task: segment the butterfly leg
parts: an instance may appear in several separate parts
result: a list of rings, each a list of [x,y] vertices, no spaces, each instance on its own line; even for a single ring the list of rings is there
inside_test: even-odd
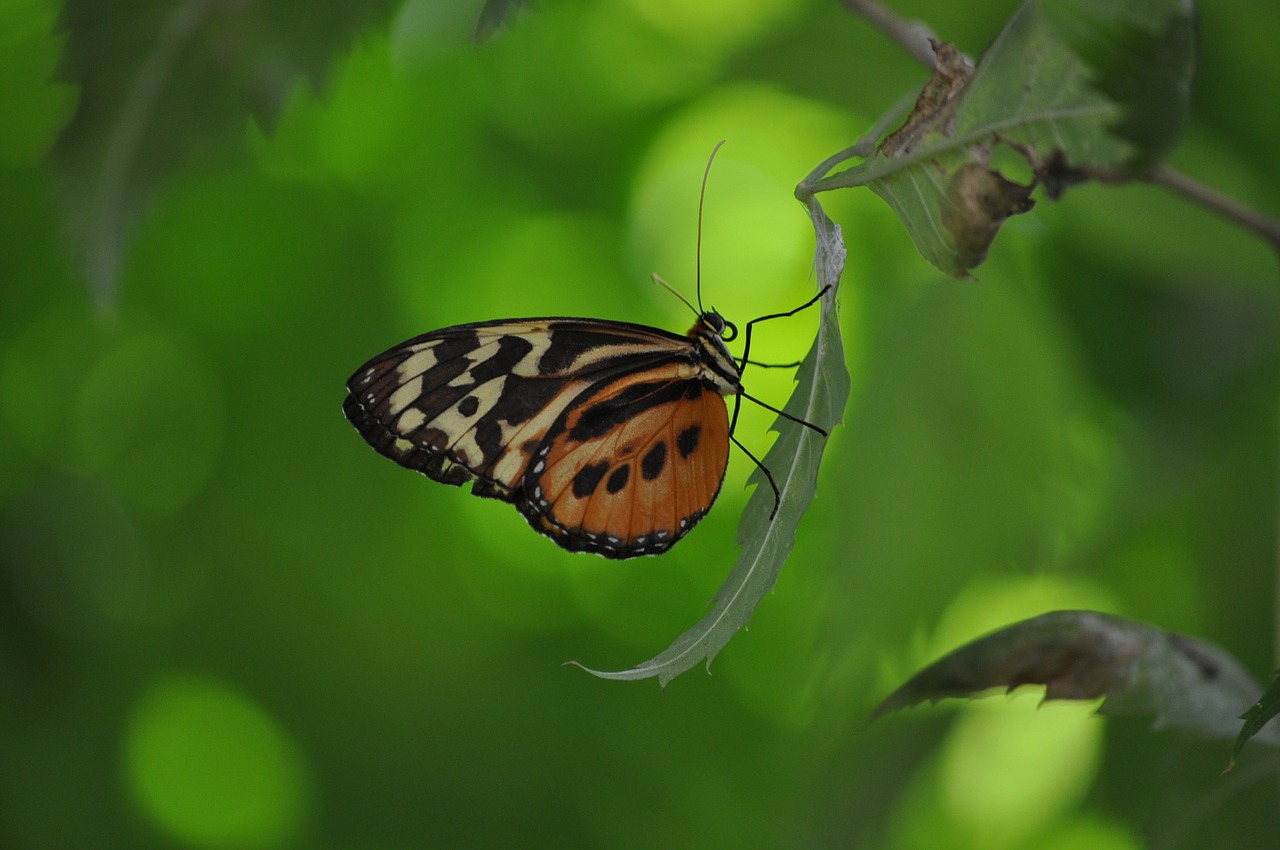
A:
[[[770,522],[774,518],[780,505],[780,491],[769,469],[735,437],[731,433],[730,438],[735,445],[748,456],[763,473],[772,489],[774,498],[774,506],[770,515]]]
[[[792,316],[815,304],[832,288],[829,284],[803,305],[786,312],[768,315],[746,322],[742,364],[744,368],[748,360],[751,338],[752,326],[763,321]],[[741,391],[736,397],[734,409],[730,424],[730,434],[733,435],[740,408],[741,398],[745,398],[793,422],[811,428],[824,436],[828,436],[828,432],[811,423],[793,416]]]
[[[829,284],[808,301],[798,307],[786,312],[771,314],[748,321],[745,326],[745,334],[743,354],[741,364],[744,368],[748,361],[751,339],[752,325],[765,321],[793,316],[818,302],[831,288]]]

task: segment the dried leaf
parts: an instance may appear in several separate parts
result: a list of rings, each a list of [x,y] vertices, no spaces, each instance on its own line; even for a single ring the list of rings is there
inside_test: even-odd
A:
[[[929,136],[935,133],[949,136],[953,134],[957,105],[972,78],[974,71],[973,63],[952,44],[931,39],[935,54],[935,66],[933,74],[923,87],[912,110],[902,127],[887,136],[877,148],[881,157],[902,158],[927,145]]]
[[[965,269],[977,266],[985,259],[989,248],[1001,226],[1008,217],[1029,211],[1035,204],[1030,196],[1034,186],[1024,186],[1006,178],[1000,172],[975,162],[968,162],[951,174],[945,201],[941,210],[943,225],[950,234],[958,265]]]

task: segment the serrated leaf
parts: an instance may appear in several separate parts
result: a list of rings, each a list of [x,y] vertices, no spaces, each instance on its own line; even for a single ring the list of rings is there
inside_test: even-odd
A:
[[[5,115],[5,130],[0,135],[0,165],[8,167],[25,167],[41,160],[74,111],[77,93],[73,86],[53,81],[52,77],[61,52],[64,36],[57,31],[58,4],[49,0],[26,0],[4,4],[0,9],[0,115]]]
[[[1266,728],[1268,723],[1280,712],[1280,672],[1278,672],[1265,692],[1241,717],[1244,723],[1239,732],[1231,756],[1231,764],[1235,762],[1247,741],[1256,736]],[[1264,735],[1262,739],[1274,744],[1280,738],[1280,734]]]
[[[1024,684],[1043,684],[1046,688],[1045,699],[1087,700],[1105,697],[1099,712],[1111,715],[1154,715],[1154,727],[1190,730],[1218,737],[1235,737],[1241,710],[1256,698],[1260,689],[1254,679],[1230,653],[1205,641],[1163,631],[1122,617],[1091,611],[1056,611],[1008,626],[963,646],[922,670],[890,695],[873,712],[877,716],[928,700],[935,703],[945,698],[971,698],[996,687],[1011,691]],[[1280,742],[1280,734],[1267,735],[1273,743]]]
[[[948,273],[961,278],[982,261],[1001,224],[1009,216],[1030,210],[1030,190],[1042,183],[1052,199],[1090,172],[1126,173],[1151,167],[1171,148],[1187,119],[1195,49],[1193,6],[1186,0],[1029,0],[1013,16],[974,69],[951,45],[936,44],[937,68],[904,127],[887,137],[864,163],[806,186],[811,192],[866,185],[891,204],[926,260]],[[990,164],[1000,146],[1025,159],[1036,180],[1025,186],[1008,179]]]
[[[657,677],[661,686],[703,661],[708,665],[739,629],[746,625],[758,604],[773,586],[794,544],[798,523],[815,494],[818,473],[826,439],[814,431],[780,419],[772,427],[780,435],[762,462],[772,473],[781,494],[777,514],[770,521],[775,499],[760,469],[749,480],[757,485],[740,521],[738,539],[744,550],[728,577],[713,599],[711,612],[655,657],[625,671],[600,671],[584,667],[589,673],[607,679],[636,680]],[[850,387],[839,326],[836,299],[839,278],[843,270],[845,253],[840,229],[825,214],[816,199],[807,202],[817,241],[815,266],[820,287],[832,287],[821,300],[822,314],[817,337],[797,373],[797,387],[784,409],[788,413],[829,431],[841,422]]]

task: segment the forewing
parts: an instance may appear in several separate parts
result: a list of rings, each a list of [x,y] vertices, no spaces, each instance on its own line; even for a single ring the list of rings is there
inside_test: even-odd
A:
[[[719,492],[728,460],[728,419],[724,397],[702,381],[684,375],[683,365],[674,361],[597,384],[579,398],[555,425],[536,453],[523,487],[525,497],[516,503],[533,525],[565,548],[620,558],[661,553],[682,537],[707,513]]]
[[[456,326],[418,336],[369,360],[348,380],[344,413],[365,440],[384,456],[443,483],[459,485],[474,479],[473,494],[515,502],[532,454],[542,444],[550,428],[584,390],[613,374],[625,373],[667,356],[685,341],[666,332],[625,323],[555,318],[545,318]]]

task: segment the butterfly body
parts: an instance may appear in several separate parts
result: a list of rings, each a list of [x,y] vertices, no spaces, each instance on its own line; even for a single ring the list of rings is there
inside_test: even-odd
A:
[[[642,325],[615,321],[551,317],[484,322],[450,327],[420,335],[371,359],[348,380],[344,413],[363,438],[380,453],[439,482],[457,486],[471,481],[473,495],[512,502],[533,528],[564,548],[619,559],[665,552],[707,513],[719,492],[727,464],[731,432],[725,397],[742,393],[741,368],[724,343],[737,331],[713,311],[707,311],[685,336]]]

